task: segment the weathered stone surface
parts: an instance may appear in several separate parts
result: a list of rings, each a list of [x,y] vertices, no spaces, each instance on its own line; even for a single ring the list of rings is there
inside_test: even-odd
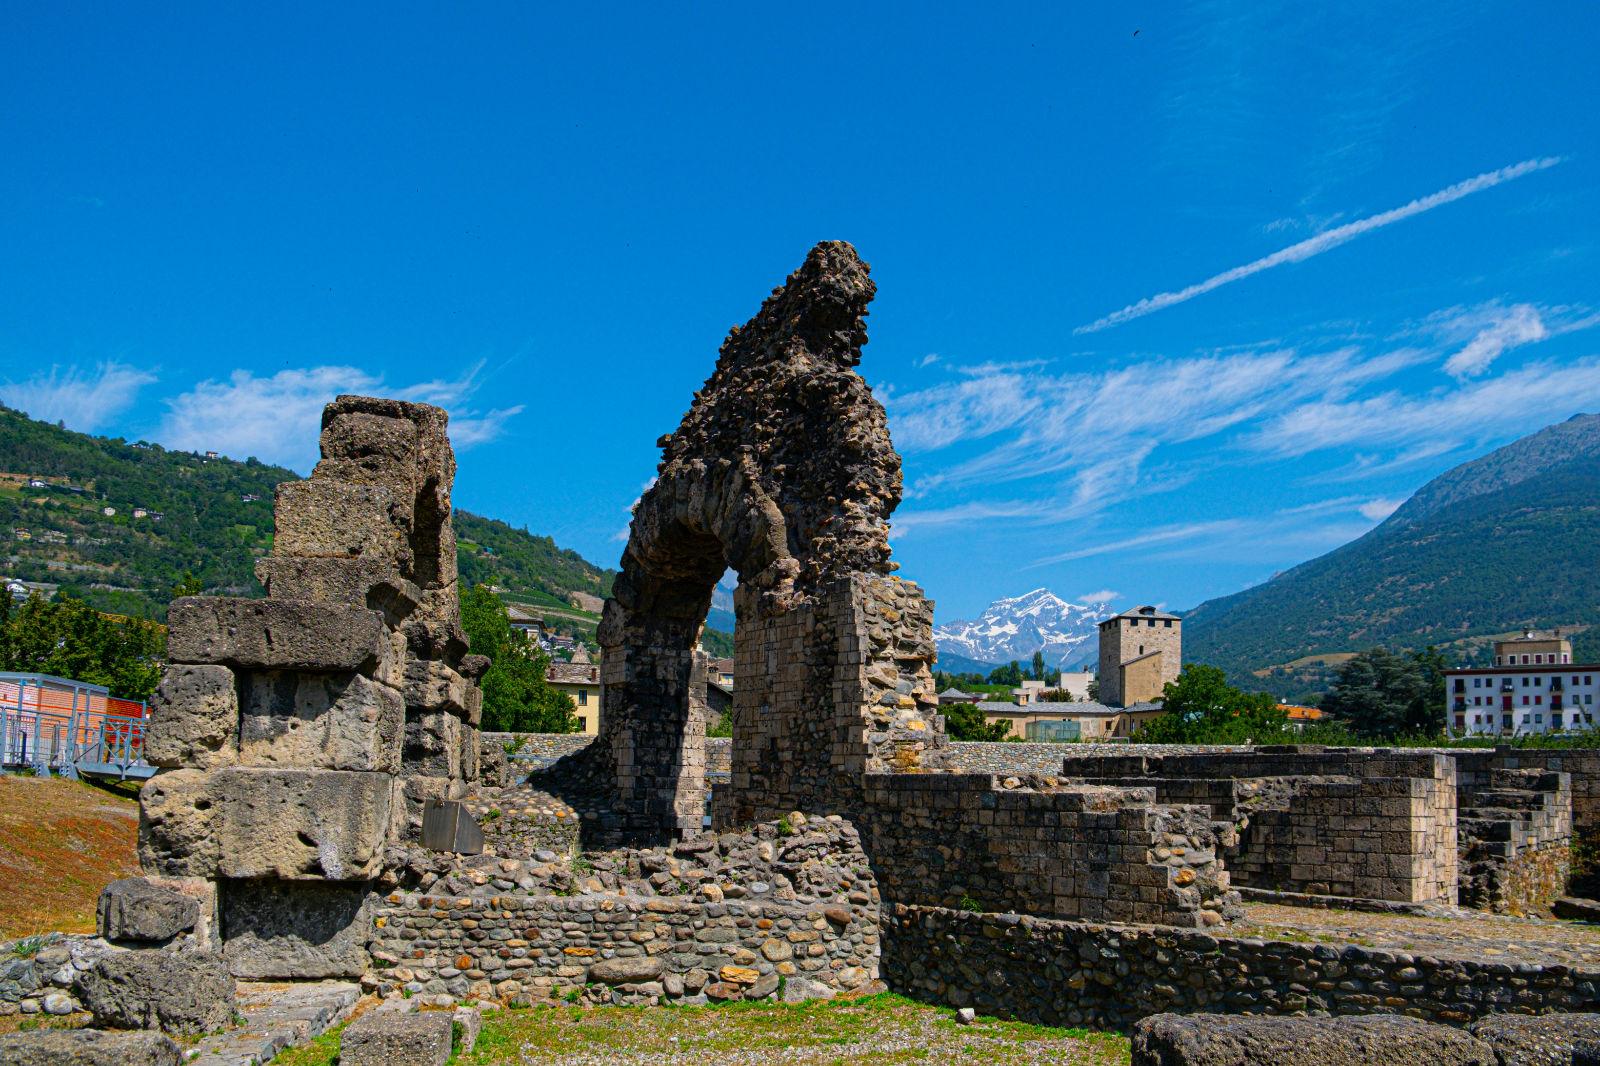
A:
[[[406,723],[403,762],[408,773],[428,777],[461,778],[463,748],[461,736],[464,727],[461,719],[450,713],[441,711],[409,715]]]
[[[150,717],[144,740],[144,755],[153,765],[165,768],[191,767],[200,768],[230,764],[236,759],[239,710],[233,672],[224,666],[176,665],[167,668],[149,704]]]
[[[241,979],[263,980],[360,976],[371,962],[367,951],[369,887],[365,884],[257,881],[227,881],[221,888],[221,908],[227,939],[222,953],[231,973]]]
[[[189,1052],[188,1066],[253,1066],[270,1061],[287,1048],[303,1045],[347,1018],[361,995],[357,983],[337,981],[240,983],[236,1007],[243,1019],[238,1026],[199,1040]]]
[[[394,773],[399,770],[405,726],[405,704],[398,692],[360,675],[310,675],[271,671],[251,672],[243,684],[238,758],[242,764]]]
[[[391,514],[398,502],[386,486],[360,485],[316,476],[310,480],[281,483],[277,489],[274,551],[293,557],[373,560],[398,568],[405,541]],[[408,500],[397,505],[409,511]]]
[[[243,669],[275,669],[332,672],[358,671],[374,665],[382,649],[384,638],[383,616],[363,606],[282,600],[253,600],[189,597],[173,601],[169,609],[168,655],[172,662],[183,664],[221,664]]]
[[[230,768],[212,774],[208,790],[218,811],[213,823],[219,849],[218,873],[227,878],[327,879],[337,881],[362,881],[376,876],[382,865],[382,851],[390,820],[392,779],[388,774],[330,770]]]
[[[1430,1066],[1497,1066],[1491,1048],[1462,1031],[1406,1017],[1383,1015],[1335,1018],[1244,1017],[1206,1014],[1184,1016],[1162,1013],[1136,1023],[1133,1033],[1133,1066],[1255,1066],[1266,1062],[1279,1066],[1412,1066],[1426,1062]]]
[[[1583,1013],[1579,1014],[1511,1015],[1495,1015],[1472,1024],[1469,1031],[1492,1048],[1500,1066],[1567,1066],[1579,1048],[1600,1046],[1600,1014]]]
[[[221,849],[214,826],[217,811],[210,790],[210,774],[203,770],[184,769],[159,773],[141,788],[139,848],[141,867],[148,872],[174,876],[215,877]]]
[[[167,1036],[156,1032],[134,1032],[85,1029],[54,1029],[0,1035],[0,1062],[8,1066],[178,1066],[182,1058],[178,1045]]]
[[[634,956],[601,960],[594,963],[589,970],[589,978],[594,981],[614,985],[634,983],[656,980],[666,971],[665,961],[658,957]]]
[[[169,887],[156,884],[144,878],[128,878],[112,882],[102,891],[98,905],[98,922],[100,935],[114,941],[165,942],[193,929],[200,918],[200,906],[197,901]]]
[[[449,1057],[452,1044],[452,1015],[446,1012],[403,1013],[387,1011],[373,1011],[364,1015],[345,1029],[340,1044],[340,1066],[441,1066]]]
[[[461,674],[442,661],[413,660],[406,665],[405,704],[413,709],[435,711],[448,711],[458,715],[465,714],[469,682]]]
[[[126,1029],[160,1029],[172,1033],[197,1034],[219,1029],[230,1021],[234,1004],[234,984],[221,957],[213,953],[196,950],[136,950],[108,953],[77,983],[85,1007],[93,1013],[97,1025]]]
[[[359,604],[401,619],[415,609],[423,591],[396,572],[393,564],[377,559],[307,559],[289,555],[270,555],[256,561],[256,577],[267,590],[267,595],[277,600],[315,600],[319,602]]]

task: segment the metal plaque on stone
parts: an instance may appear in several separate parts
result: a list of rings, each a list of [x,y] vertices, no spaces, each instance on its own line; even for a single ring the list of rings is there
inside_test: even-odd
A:
[[[473,817],[460,802],[430,799],[425,802],[422,829],[422,842],[424,847],[436,851],[467,855],[481,854],[484,849],[484,838],[481,830]]]

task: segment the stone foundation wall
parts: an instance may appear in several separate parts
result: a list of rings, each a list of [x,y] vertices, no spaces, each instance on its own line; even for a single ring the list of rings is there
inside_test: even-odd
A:
[[[1217,855],[1213,824],[1206,808],[1156,805],[1153,790],[1058,785],[1051,779],[952,774],[867,775],[867,849],[885,899],[988,910],[1192,926],[1221,923],[1238,902]]]
[[[782,984],[785,997],[824,996],[858,988],[878,978],[879,934],[875,906],[768,901],[710,901],[694,898],[631,898],[599,893],[564,897],[443,897],[399,893],[388,896],[376,912],[371,950],[376,964],[366,983],[381,994],[397,988],[411,994],[492,999],[522,1004],[576,996],[592,1002],[655,1003],[761,998],[777,995]]]
[[[1140,1018],[1162,1012],[1290,1014],[1312,1012],[1339,1014],[1398,1013],[1459,1025],[1491,1014],[1593,1011],[1600,1003],[1600,964],[1587,968],[1522,966],[1486,961],[1426,957],[1360,947],[1261,941],[1180,929],[1135,929],[1003,914],[976,914],[931,907],[897,906],[885,910],[883,974],[891,989],[922,1000],[976,1007],[980,1013],[1050,1025],[1125,1029]]]
[[[1455,767],[1445,756],[1350,749],[1260,748],[1245,752],[1146,754],[1135,749],[1063,759],[1063,772],[1071,779],[1096,784],[1153,788],[1159,802],[1207,804],[1213,817],[1236,828],[1237,836],[1226,849],[1224,861],[1240,886],[1291,893],[1409,902],[1456,902],[1458,873]]]
[[[1464,905],[1501,913],[1523,914],[1541,911],[1565,893],[1571,865],[1572,806],[1569,774],[1538,770],[1490,768],[1486,779],[1475,775],[1460,812],[1461,899]]]

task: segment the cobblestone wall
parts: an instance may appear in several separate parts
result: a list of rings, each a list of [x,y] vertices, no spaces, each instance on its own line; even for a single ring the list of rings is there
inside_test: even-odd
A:
[[[867,776],[869,854],[886,899],[1000,911],[1191,926],[1220,924],[1238,904],[1217,856],[1213,826],[1207,809],[1156,805],[1153,790],[1056,785],[1052,779],[950,774],[879,775]]]
[[[1594,1010],[1600,1001],[1600,967],[1543,966],[1421,956],[1361,947],[1261,941],[1193,930],[1120,928],[1005,914],[974,914],[933,907],[896,906],[885,910],[883,974],[891,989],[919,999],[977,1008],[982,1013],[1052,1025],[1125,1029],[1138,1019],[1155,1013],[1399,1013],[1459,1025],[1490,1014]]]

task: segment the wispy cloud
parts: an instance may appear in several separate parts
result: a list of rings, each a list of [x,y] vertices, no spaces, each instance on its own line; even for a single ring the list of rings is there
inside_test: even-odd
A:
[[[1095,605],[1113,602],[1122,598],[1122,593],[1108,589],[1103,589],[1097,591],[1086,593],[1077,597],[1074,602],[1080,605]]]
[[[141,389],[157,380],[156,375],[149,371],[113,361],[100,363],[91,373],[76,366],[52,366],[49,370],[20,381],[8,380],[0,384],[0,400],[36,419],[64,423],[71,428],[85,432],[93,432],[102,428],[133,405]]]
[[[1382,521],[1394,512],[1405,502],[1403,498],[1375,498],[1360,505],[1358,509],[1362,516],[1374,522]]]
[[[1600,325],[1600,316],[1589,312],[1586,308],[1563,305],[1549,306],[1521,303],[1508,306],[1499,301],[1490,301],[1471,307],[1455,307],[1436,312],[1425,319],[1417,331],[1431,334],[1455,349],[1444,365],[1446,372],[1459,380],[1480,376],[1505,352],[1517,347]]]
[[[940,355],[936,353],[928,353],[920,359],[914,365],[919,369],[925,368],[940,361]]]
[[[235,370],[226,381],[208,380],[168,400],[156,436],[171,447],[195,450],[215,450],[234,457],[252,456],[303,471],[315,464],[322,408],[340,393],[373,393],[443,406],[451,412],[450,433],[453,445],[462,450],[498,438],[508,421],[523,410],[521,405],[479,412],[467,405],[479,386],[480,363],[457,379],[439,379],[402,386],[387,385],[382,377],[351,366],[325,366],[286,370],[261,378],[246,370]]]
[[[1305,261],[1365,234],[1528,174],[1554,166],[1561,161],[1559,157],[1546,157],[1528,160],[1481,174],[1400,206],[1323,232],[1266,256],[1230,269],[1182,289],[1160,293],[1140,300],[1091,323],[1078,327],[1074,332],[1079,334],[1099,331],[1156,312],[1281,265]]]

